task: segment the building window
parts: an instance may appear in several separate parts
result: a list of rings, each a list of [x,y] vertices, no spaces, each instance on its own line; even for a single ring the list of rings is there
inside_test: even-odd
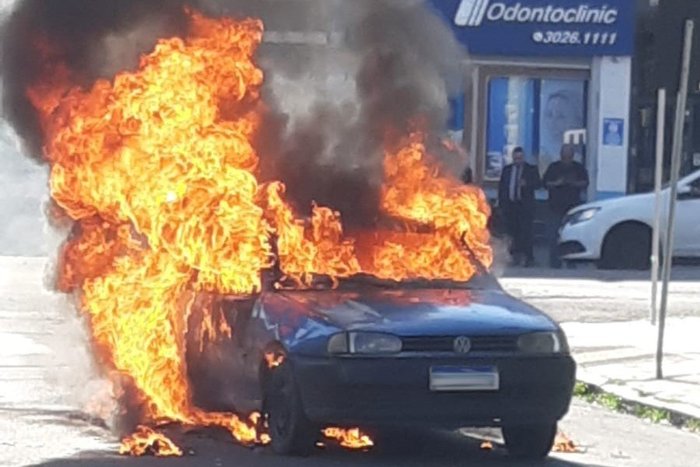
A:
[[[537,165],[542,173],[550,163],[558,159],[560,148],[568,132],[586,128],[586,81],[577,79],[541,79],[526,77],[511,76],[491,78],[488,83],[488,107],[487,111],[485,181],[495,181],[499,179],[503,166],[510,162],[511,150],[518,145],[525,149],[529,163]],[[581,162],[584,158],[584,151],[579,149],[577,157]]]

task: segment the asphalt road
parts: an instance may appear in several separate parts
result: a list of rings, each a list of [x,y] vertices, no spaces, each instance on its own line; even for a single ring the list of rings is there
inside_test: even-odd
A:
[[[164,466],[221,466],[228,465],[256,467],[377,466],[481,466],[488,467],[511,466],[542,466],[563,467],[586,466],[645,466],[686,467],[695,465],[700,455],[700,437],[679,431],[673,428],[652,425],[630,417],[610,413],[603,409],[576,402],[562,427],[581,447],[581,453],[556,454],[544,462],[519,462],[509,459],[499,443],[493,451],[481,451],[480,441],[459,433],[416,433],[407,438],[404,443],[383,450],[381,445],[369,452],[349,452],[333,446],[318,450],[309,458],[285,458],[276,456],[268,448],[248,449],[231,444],[224,434],[206,433],[175,437],[186,452],[186,456],[159,461]],[[21,415],[27,419],[27,437],[8,450],[4,447],[0,465],[38,465],[56,467],[81,466],[87,467],[134,466],[154,466],[153,458],[129,458],[116,455],[116,447],[108,432],[65,414],[38,411]],[[73,445],[74,453],[59,454],[66,440]],[[0,419],[7,415],[0,409]]]
[[[85,336],[66,299],[42,292],[43,260],[0,258],[0,426],[0,465],[93,466],[138,466],[155,465],[152,458],[135,459],[116,456],[117,442],[107,428],[89,418],[83,410],[86,405],[102,401],[99,396],[104,389],[91,366],[85,343]],[[479,442],[461,433],[430,433],[408,436],[397,446],[379,445],[371,452],[349,452],[329,446],[307,459],[275,457],[268,448],[252,450],[236,446],[225,435],[214,433],[175,434],[187,453],[186,457],[159,461],[162,465],[183,466],[348,466],[353,465],[400,466],[477,466],[650,466],[685,467],[695,465],[700,457],[700,437],[665,426],[652,425],[632,417],[611,413],[577,401],[562,425],[563,429],[584,451],[573,454],[556,454],[544,463],[520,463],[509,460],[497,443],[494,451],[480,451]],[[553,279],[528,279],[518,284],[518,293],[531,296],[555,310],[561,306],[557,300],[605,289],[601,283],[589,282],[585,288],[574,280],[567,288],[563,279],[555,279],[557,293],[543,292]],[[628,301],[624,293],[611,288],[609,300],[617,300],[618,308]],[[596,307],[568,299],[571,307],[591,313]],[[602,319],[615,311],[612,306],[591,318]]]
[[[601,322],[642,320],[648,317],[651,304],[651,290],[650,273],[646,271],[600,271],[594,268],[588,267],[575,270],[529,269],[517,269],[507,271],[500,280],[504,288],[513,295],[530,303],[546,312],[559,322]],[[700,266],[675,266],[673,273],[673,280],[669,286],[668,317],[700,317]]]

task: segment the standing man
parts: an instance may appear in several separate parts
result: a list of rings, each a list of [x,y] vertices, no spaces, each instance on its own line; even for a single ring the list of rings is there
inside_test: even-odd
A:
[[[541,180],[537,167],[525,162],[525,154],[522,147],[516,147],[513,151],[513,163],[503,168],[499,185],[499,206],[505,221],[508,233],[512,239],[511,254],[513,258],[513,264],[519,265],[523,259],[526,267],[534,266],[533,241],[533,229],[535,213],[535,191],[541,187]]]
[[[589,176],[585,167],[581,163],[574,161],[575,149],[573,145],[566,144],[561,147],[560,160],[553,163],[549,166],[544,176],[544,183],[549,192],[549,213],[547,225],[550,244],[550,267],[561,268],[561,261],[557,250],[558,244],[558,232],[564,217],[569,210],[581,203],[582,193],[589,185]]]

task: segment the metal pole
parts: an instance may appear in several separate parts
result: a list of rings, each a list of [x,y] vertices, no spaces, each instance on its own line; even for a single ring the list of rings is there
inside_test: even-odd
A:
[[[658,286],[660,262],[659,260],[660,240],[661,206],[661,192],[665,135],[666,99],[666,90],[662,88],[658,92],[657,119],[656,144],[655,190],[655,205],[653,229],[651,266],[652,268],[652,287],[651,310],[650,320],[652,325],[656,324],[658,305]]]
[[[672,162],[669,201],[668,225],[666,232],[664,255],[663,283],[661,297],[661,303],[659,313],[657,350],[656,361],[656,379],[663,379],[663,344],[668,301],[668,289],[670,280],[672,265],[674,228],[679,174],[683,144],[683,138],[688,89],[689,73],[694,27],[694,20],[687,20],[685,28],[685,41],[683,53],[683,64],[676,112],[672,156]]]

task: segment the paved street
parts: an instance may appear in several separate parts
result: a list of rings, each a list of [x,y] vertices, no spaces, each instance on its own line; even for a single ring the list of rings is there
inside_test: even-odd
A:
[[[508,292],[544,310],[559,322],[597,322],[630,321],[648,319],[651,299],[650,273],[645,271],[600,271],[590,266],[575,270],[527,269],[513,269],[506,271],[500,282]],[[673,272],[673,281],[670,285],[668,312],[668,317],[700,317],[700,307],[698,301],[700,286],[700,266],[676,266]]]
[[[81,408],[100,401],[99,395],[104,388],[92,374],[89,358],[84,345],[85,337],[65,298],[41,292],[45,259],[2,258],[0,262],[0,293],[3,299],[0,311],[0,465],[97,466],[124,465],[152,465],[153,459],[132,459],[115,456],[115,440],[106,428],[90,420]],[[267,449],[251,450],[235,446],[224,436],[186,435],[178,440],[193,454],[181,459],[165,461],[168,465],[312,466],[331,465],[482,465],[486,466],[525,465],[509,461],[501,448],[486,452],[479,450],[479,442],[455,433],[429,433],[388,450],[377,449],[368,453],[342,451],[330,447],[307,459],[285,459],[276,457]],[[557,454],[542,466],[693,466],[700,455],[700,437],[666,426],[659,426],[577,401],[562,425],[565,432],[581,447],[583,452],[574,454]],[[507,288],[518,283],[520,294],[531,297],[541,305],[593,290],[602,302],[606,284],[586,287],[568,287],[550,279],[535,287],[537,279],[505,279]],[[585,309],[585,315],[594,321],[603,319],[614,307],[595,315],[593,306],[575,300],[576,309]],[[617,302],[620,310],[626,302],[623,297]],[[563,313],[558,317],[574,316]]]

